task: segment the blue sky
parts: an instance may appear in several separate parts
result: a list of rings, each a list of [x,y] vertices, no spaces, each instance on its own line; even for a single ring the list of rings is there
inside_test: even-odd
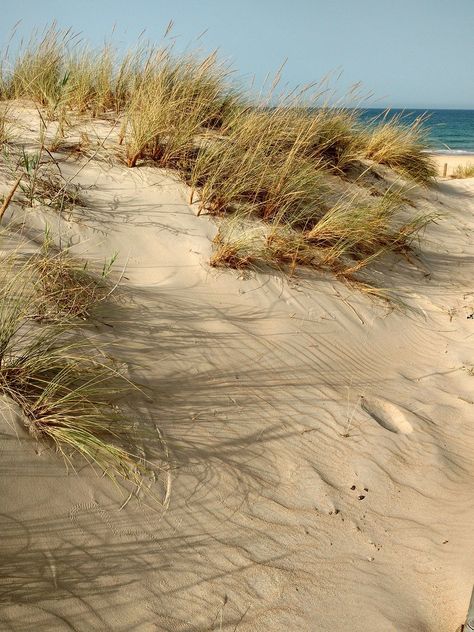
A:
[[[1,0],[0,38],[5,44],[15,23],[21,19],[20,31],[27,34],[55,19],[61,27],[71,27],[95,44],[101,43],[112,31],[115,23],[115,39],[123,46],[132,45],[145,28],[147,39],[159,42],[168,22],[173,19],[177,46],[183,48],[207,29],[199,44],[206,49],[219,48],[222,57],[230,60],[246,82],[253,77],[259,85],[268,74],[275,73],[286,58],[283,79],[291,87],[317,80],[329,73],[342,74],[336,85],[342,94],[352,84],[362,81],[364,92],[374,94],[372,105],[379,107],[429,108],[433,107],[474,108],[474,0],[160,0]]]

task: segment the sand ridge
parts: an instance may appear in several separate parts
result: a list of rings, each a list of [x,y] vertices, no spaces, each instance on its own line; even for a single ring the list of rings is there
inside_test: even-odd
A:
[[[78,216],[64,217],[60,227],[53,213],[39,207],[30,212],[22,237],[33,249],[46,224],[65,241],[73,239],[73,252],[100,261],[118,252],[117,267],[127,267],[122,286],[129,300],[95,322],[93,334],[111,343],[132,377],[148,388],[151,401],[142,402],[136,412],[140,422],[154,428],[166,447],[166,472],[150,485],[163,504],[150,504],[145,493],[125,504],[117,489],[86,466],[68,474],[61,459],[49,450],[35,451],[30,438],[0,435],[1,462],[0,618],[2,630],[152,632],[335,630],[410,632],[454,631],[463,620],[470,595],[474,557],[472,488],[474,481],[473,374],[474,295],[472,291],[474,211],[473,180],[441,182],[430,191],[418,189],[411,192],[418,205],[443,213],[425,232],[417,262],[386,263],[383,280],[403,289],[407,307],[398,310],[351,290],[330,277],[253,274],[211,270],[207,264],[216,225],[189,205],[189,193],[171,174],[147,167],[136,169],[91,160],[77,177],[88,203]],[[13,220],[20,222],[19,209],[12,205]],[[64,162],[64,174],[78,168]]]

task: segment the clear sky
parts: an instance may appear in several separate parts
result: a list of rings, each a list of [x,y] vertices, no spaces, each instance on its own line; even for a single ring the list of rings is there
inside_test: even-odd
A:
[[[15,23],[22,19],[20,29],[24,34],[55,19],[61,27],[71,27],[95,44],[102,43],[116,24],[115,39],[125,46],[132,45],[144,28],[148,39],[160,41],[167,24],[173,18],[175,25],[173,31],[179,46],[184,47],[205,30],[201,45],[207,49],[219,48],[223,57],[231,60],[238,73],[248,81],[253,75],[260,84],[269,73],[275,73],[285,59],[284,79],[291,87],[319,79],[328,73],[343,73],[338,85],[341,91],[361,80],[365,91],[378,97],[372,103],[376,107],[439,108],[474,108],[474,0],[0,0],[0,37],[5,44]]]

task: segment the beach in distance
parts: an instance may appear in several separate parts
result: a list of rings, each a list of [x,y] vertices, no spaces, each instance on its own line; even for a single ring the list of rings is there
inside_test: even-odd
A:
[[[474,153],[465,152],[457,153],[445,153],[439,152],[431,154],[432,159],[436,164],[439,176],[443,176],[446,168],[446,176],[449,177],[453,176],[458,168],[469,167],[474,167]]]

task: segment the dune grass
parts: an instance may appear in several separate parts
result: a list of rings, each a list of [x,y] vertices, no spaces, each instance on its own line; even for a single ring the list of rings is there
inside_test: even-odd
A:
[[[70,31],[59,32],[52,24],[40,38],[34,33],[26,45],[19,53],[14,62],[11,72],[3,77],[4,92],[11,99],[28,98],[42,106],[51,107],[56,104],[60,96],[62,86],[67,76],[62,64],[64,47],[70,36]]]
[[[41,34],[35,33],[26,44],[22,46],[14,62],[9,69],[4,64],[2,68],[2,97],[12,99],[27,98],[46,108],[47,114],[53,118],[66,109],[81,113],[89,112],[93,116],[98,116],[111,111],[120,112],[132,90],[140,51],[135,54],[130,53],[118,60],[112,46],[106,44],[99,50],[90,49],[80,38],[69,29],[62,30],[53,24]]]
[[[102,49],[95,51],[90,49],[86,46],[67,55],[64,61],[68,79],[62,94],[62,102],[73,111],[80,113],[89,113],[93,118],[111,112],[119,114],[125,105],[133,87],[135,72],[136,58],[130,53],[119,61],[112,47],[106,44]]]
[[[96,312],[99,305],[107,301],[111,301],[116,287],[108,278],[113,261],[108,262],[104,265],[101,273],[89,269],[88,262],[76,259],[66,250],[54,251],[47,240],[41,252],[30,260],[32,271],[32,283],[37,297],[35,318],[46,322],[64,322],[68,320],[87,320]]]
[[[222,224],[214,241],[215,250],[211,258],[211,265],[215,267],[230,267],[238,269],[270,267],[293,271],[299,265],[330,271],[339,276],[349,277],[389,252],[405,252],[423,228],[435,218],[428,214],[421,213],[408,219],[404,217],[402,204],[398,195],[389,190],[384,196],[362,202],[350,197],[343,199],[324,213],[312,225],[295,227],[291,222],[280,221],[253,223],[243,220],[241,215],[235,214]]]
[[[199,209],[215,214],[238,212],[242,214],[258,216],[267,219],[278,217],[280,221],[308,222],[324,204],[325,175],[318,161],[305,153],[306,133],[306,117],[302,117],[300,130],[293,119],[293,127],[289,127],[295,113],[275,109],[271,111],[241,111],[232,117],[222,131],[222,136],[204,143],[194,162],[189,181],[192,188],[198,190]]]
[[[172,44],[166,44],[160,49],[144,44],[119,57],[110,43],[99,50],[93,50],[70,30],[60,30],[54,24],[42,34],[33,36],[20,51],[10,68],[4,63],[2,67],[1,87],[4,98],[29,98],[47,109],[51,116],[63,116],[67,109],[99,116],[109,113],[124,115],[123,135],[125,142],[127,163],[134,167],[140,158],[156,160],[160,165],[184,165],[196,155],[196,141],[204,129],[221,129],[223,134],[235,136],[235,126],[253,128],[258,143],[264,136],[275,152],[288,153],[297,147],[300,156],[319,162],[342,173],[354,162],[364,156],[388,166],[421,183],[429,182],[435,173],[429,157],[422,153],[426,141],[421,120],[409,125],[399,117],[383,120],[371,130],[362,129],[355,110],[331,105],[314,96],[305,99],[307,89],[280,97],[275,104],[272,94],[264,96],[257,102],[247,97],[229,81],[230,67],[218,60],[215,53],[203,58],[198,51],[179,56],[174,53]]]
[[[316,247],[306,238],[302,232],[283,225],[272,226],[267,224],[247,225],[241,223],[233,218],[221,225],[220,229],[214,241],[216,247],[211,259],[211,265],[215,267],[230,267],[238,269],[275,269],[292,273],[298,265],[317,267],[322,266],[325,255],[324,250]]]
[[[50,441],[72,466],[71,453],[77,452],[113,479],[126,479],[137,485],[144,471],[139,459],[129,452],[132,425],[120,407],[119,400],[134,387],[122,376],[117,364],[101,350],[93,345],[68,323],[60,322],[46,326],[39,326],[30,319],[35,312],[30,280],[33,269],[31,262],[20,264],[16,257],[3,258],[0,285],[0,391],[21,407],[28,430],[37,438]]]
[[[158,48],[143,43],[120,57],[108,43],[99,51],[94,51],[69,30],[60,31],[54,25],[38,37],[33,37],[18,55],[9,72],[2,68],[2,94],[7,98],[29,97],[46,110],[48,118],[58,120],[56,144],[61,145],[70,113],[87,113],[91,116],[108,116],[121,121],[120,140],[122,157],[130,168],[150,160],[160,167],[175,169],[192,188],[191,201],[196,201],[199,215],[202,211],[219,216],[230,216],[267,224],[264,242],[252,235],[252,248],[242,244],[242,235],[232,249],[221,234],[212,265],[255,263],[256,254],[249,254],[259,241],[258,257],[268,262],[326,266],[362,266],[389,250],[399,249],[424,223],[418,217],[403,224],[394,222],[396,204],[389,195],[368,204],[356,198],[348,202],[344,191],[335,197],[334,178],[353,179],[351,168],[366,160],[386,165],[405,178],[426,186],[437,172],[426,150],[426,137],[422,118],[409,125],[401,116],[379,120],[364,128],[355,109],[329,105],[322,83],[276,97],[277,78],[269,92],[254,100],[232,84],[230,67],[219,60],[215,53],[203,57],[198,51],[177,56],[171,43]],[[77,201],[52,176],[41,177],[41,160],[32,155],[24,157],[22,188],[31,206],[37,198],[72,207]]]
[[[294,224],[311,222],[324,205],[324,194],[327,188],[324,181],[324,175],[310,162],[292,155],[276,158],[259,151],[258,145],[243,151],[237,146],[231,143],[202,152],[195,163],[191,178],[193,188],[198,188],[199,213],[205,211],[216,215],[235,212],[268,220],[277,218]]]
[[[216,239],[211,265],[239,268],[265,266],[294,269],[299,265],[330,269],[337,274],[353,274],[388,252],[406,249],[413,236],[418,233],[431,218],[424,214],[401,222],[403,204],[400,196],[390,189],[376,199],[365,199],[362,191],[352,196],[340,192],[335,194],[330,178],[342,173],[355,162],[365,140],[351,113],[324,110],[303,113],[300,109],[274,108],[270,110],[253,110],[240,112],[223,130],[223,135],[204,144],[195,161],[190,180],[198,206],[198,213],[204,211],[217,215],[228,215],[232,218],[221,228]],[[323,143],[323,133],[334,126],[340,130],[340,136],[331,131]],[[265,222],[267,227],[248,225],[249,218]]]
[[[12,141],[14,136],[11,115],[11,107],[8,102],[0,104],[0,146],[1,146]]]
[[[419,182],[427,182],[434,176],[429,157],[422,154],[425,143],[422,119],[410,125],[399,117],[385,119],[368,132],[361,127],[355,110],[331,105],[316,96],[305,98],[308,88],[279,98],[275,104],[272,94],[264,96],[256,102],[231,85],[228,76],[233,72],[228,65],[219,61],[215,53],[203,58],[198,51],[176,56],[170,43],[158,48],[143,43],[119,57],[111,43],[98,50],[92,49],[70,30],[60,30],[54,24],[40,35],[34,35],[20,51],[10,68],[5,62],[2,67],[1,85],[3,98],[29,98],[57,114],[65,108],[98,116],[108,113],[125,114],[124,134],[126,138],[127,160],[132,167],[142,157],[155,159],[166,164],[172,163],[177,153],[189,151],[203,128],[221,128],[232,121],[241,124],[239,114],[251,104],[255,118],[250,124],[255,131],[269,136],[269,140],[283,151],[297,144],[304,156],[319,160],[343,172],[354,161],[365,155],[373,160],[386,164]]]
[[[269,108],[261,105],[230,122],[231,127],[246,127],[250,134],[246,137],[251,144],[252,138],[264,139],[268,151],[285,155],[291,152],[300,157],[308,159],[338,173],[343,173],[355,161],[360,157],[362,142],[359,132],[360,127],[356,110],[336,106],[332,107],[319,103],[318,96],[308,97],[303,90],[280,101],[276,106]]]
[[[458,165],[453,172],[452,177],[455,178],[470,178],[474,177],[474,164],[467,164],[463,165]]]
[[[156,161],[161,166],[176,166],[186,169],[196,152],[196,138],[204,129],[219,127],[225,114],[232,106],[232,96],[225,93],[225,80],[228,70],[218,62],[214,53],[201,60],[190,57],[174,59],[168,49],[151,52],[137,86],[130,98],[125,110],[125,120],[121,133],[125,140],[127,165],[134,167],[139,159],[148,159]]]
[[[377,163],[386,165],[407,178],[424,185],[431,183],[437,174],[436,166],[427,153],[425,153],[428,146],[426,130],[423,126],[424,118],[419,118],[410,124],[403,121],[402,115],[398,115],[389,120],[386,118],[381,121],[376,121],[373,129],[366,131],[365,147],[364,152],[366,157]]]
[[[23,206],[34,207],[40,205],[47,206],[57,212],[67,210],[71,211],[76,207],[84,206],[85,202],[82,195],[80,186],[64,179],[56,162],[52,159],[50,151],[46,149],[44,139],[41,138],[38,149],[32,150],[7,148],[3,153],[3,161],[12,178],[22,177],[19,185]]]

